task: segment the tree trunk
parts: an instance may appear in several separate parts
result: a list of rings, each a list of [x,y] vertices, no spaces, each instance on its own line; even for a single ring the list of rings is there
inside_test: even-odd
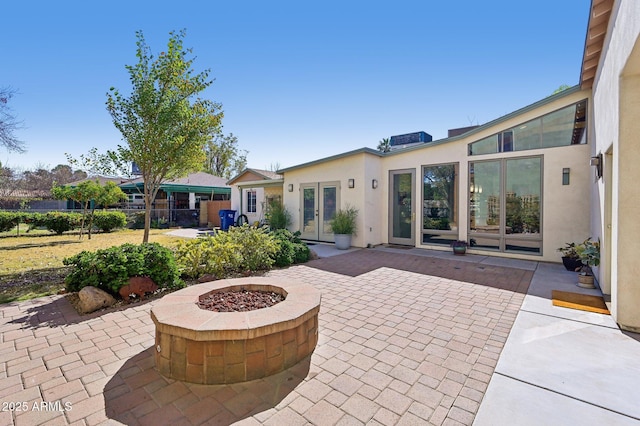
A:
[[[88,203],[84,203],[83,206],[83,213],[81,223],[81,227],[79,237],[80,240],[82,240],[84,227],[85,223],[85,220],[88,207]]]
[[[143,239],[143,243],[148,243],[149,239],[150,226],[151,222],[151,203],[147,194],[145,194],[145,219]]]
[[[90,213],[88,227],[88,239],[91,240],[91,234],[93,221],[93,217],[95,209],[95,202]]]

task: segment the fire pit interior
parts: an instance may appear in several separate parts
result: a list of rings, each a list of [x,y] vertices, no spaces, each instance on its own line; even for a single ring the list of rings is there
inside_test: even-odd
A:
[[[156,326],[156,366],[164,376],[178,380],[204,384],[227,384],[257,379],[277,373],[293,366],[313,352],[317,342],[318,322],[317,318],[321,297],[320,292],[308,284],[287,280],[259,277],[251,277],[216,281],[192,286],[164,296],[151,310],[151,316]],[[272,306],[245,311],[219,312],[203,309],[199,305],[213,295],[223,293],[238,293],[242,291],[272,293],[281,296],[284,300]]]
[[[273,291],[251,291],[243,288],[238,291],[213,291],[199,297],[198,306],[202,309],[218,312],[242,312],[266,308],[270,307],[284,300],[286,295]]]

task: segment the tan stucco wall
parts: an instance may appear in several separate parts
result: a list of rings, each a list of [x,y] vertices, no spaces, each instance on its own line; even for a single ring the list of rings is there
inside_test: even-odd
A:
[[[231,206],[230,208],[237,211],[236,217],[242,214],[247,215],[248,223],[251,224],[264,220],[264,205],[267,195],[282,195],[282,185],[273,186],[262,186],[258,184],[251,186],[239,188],[241,186],[234,184],[231,191]],[[256,212],[254,213],[247,212],[247,197],[246,193],[250,190],[256,190]],[[268,185],[268,183],[263,184]]]
[[[592,170],[589,165],[590,149],[589,145],[580,145],[486,155],[468,156],[468,144],[590,97],[590,90],[571,92],[481,131],[456,141],[428,144],[420,148],[401,151],[382,157],[366,153],[359,153],[319,162],[285,172],[284,201],[293,216],[292,230],[300,230],[300,184],[340,181],[340,206],[350,204],[359,209],[358,234],[353,241],[354,246],[362,247],[389,242],[388,234],[389,210],[389,171],[414,169],[416,178],[415,183],[416,213],[414,246],[449,251],[448,247],[423,245],[421,229],[422,217],[422,166],[449,163],[459,163],[458,183],[459,239],[468,240],[468,176],[469,162],[501,158],[513,158],[539,156],[543,157],[543,211],[542,224],[543,244],[542,255],[533,255],[495,252],[472,249],[474,253],[542,261],[559,262],[560,256],[556,249],[568,242],[585,240],[590,234],[590,187]],[[570,185],[562,186],[562,168],[570,168]],[[355,179],[355,188],[349,189],[346,182],[351,178]],[[372,189],[372,179],[378,179],[378,189]],[[288,191],[289,184],[293,185],[293,192]]]
[[[380,211],[384,208],[381,200],[382,196],[381,185],[376,189],[372,189],[372,179],[376,178],[381,183],[380,168],[380,158],[374,155],[366,153],[357,153],[352,155],[289,171],[285,173],[284,190],[284,204],[292,214],[292,224],[290,229],[294,231],[300,230],[301,226],[300,185],[319,182],[340,182],[339,201],[341,209],[348,205],[356,207],[359,212],[357,220],[357,235],[352,238],[352,245],[356,247],[365,247],[369,244],[375,245],[381,243]],[[348,188],[348,179],[355,179],[355,188]],[[289,193],[288,188],[289,184],[293,184],[293,191]]]
[[[283,191],[283,187],[281,186],[277,186],[275,187],[266,187],[264,188],[264,192],[265,198],[270,197],[280,196],[282,199]]]
[[[610,241],[610,245],[603,244],[601,252],[602,266],[596,271],[604,292],[611,294],[611,313],[622,328],[640,331],[640,286],[637,279],[640,265],[637,261],[637,254],[640,250],[640,227],[637,220],[640,209],[640,190],[638,184],[640,180],[640,144],[637,136],[640,132],[640,76],[640,1],[615,1],[607,35],[593,89],[593,117],[592,154],[612,152],[611,156],[604,157],[611,162],[610,183],[603,179],[592,185],[593,198],[591,232],[594,238],[599,238],[603,241]],[[611,190],[610,194],[604,193],[607,188]]]
[[[384,192],[388,195],[388,170],[416,169],[417,226],[415,243],[417,247],[426,247],[438,250],[450,250],[441,246],[427,246],[421,244],[422,236],[421,232],[422,166],[458,162],[460,190],[458,194],[459,220],[459,239],[468,240],[468,217],[469,213],[467,185],[468,179],[469,162],[501,158],[514,158],[532,156],[543,156],[543,215],[542,219],[543,247],[543,256],[476,250],[472,252],[499,256],[555,262],[560,262],[560,257],[556,249],[571,241],[581,241],[589,236],[590,175],[592,171],[589,166],[590,149],[588,145],[583,145],[473,156],[468,156],[468,144],[566,106],[577,102],[590,96],[589,91],[581,91],[561,98],[458,141],[431,146],[394,155],[383,158]],[[387,242],[388,210],[385,205],[381,218],[382,222],[384,241]],[[570,168],[570,185],[562,186],[562,168]]]

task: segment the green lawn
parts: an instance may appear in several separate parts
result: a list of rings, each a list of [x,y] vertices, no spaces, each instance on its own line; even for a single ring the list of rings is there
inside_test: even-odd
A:
[[[21,236],[14,237],[9,233],[0,233],[0,303],[7,303],[11,301],[28,299],[57,293],[64,288],[64,278],[68,270],[62,263],[63,259],[85,250],[92,251],[128,243],[138,244],[142,242],[143,230],[122,230],[104,234],[100,233],[93,235],[90,241],[85,234],[81,241],[77,233],[58,236],[46,231],[33,231],[23,237],[26,226],[20,232]],[[166,230],[152,229],[150,235],[150,242],[156,242],[166,247],[173,248],[181,238],[165,235]]]

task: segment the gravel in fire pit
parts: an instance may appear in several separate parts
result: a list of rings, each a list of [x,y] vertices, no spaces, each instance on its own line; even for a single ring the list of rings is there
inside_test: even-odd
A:
[[[245,312],[270,307],[286,299],[280,294],[274,292],[260,291],[251,291],[243,289],[239,291],[234,291],[214,292],[202,298],[197,304],[202,309],[217,312]]]

